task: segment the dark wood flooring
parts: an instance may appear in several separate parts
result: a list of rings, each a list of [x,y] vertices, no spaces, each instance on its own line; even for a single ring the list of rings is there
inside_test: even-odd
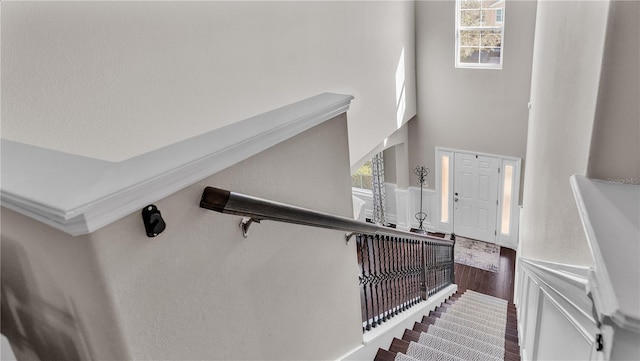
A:
[[[507,300],[511,304],[513,304],[514,283],[515,275],[515,267],[516,251],[507,248],[501,247],[500,254],[499,271],[496,273],[457,263],[455,265],[455,280],[458,287],[458,292],[463,293],[468,289]]]

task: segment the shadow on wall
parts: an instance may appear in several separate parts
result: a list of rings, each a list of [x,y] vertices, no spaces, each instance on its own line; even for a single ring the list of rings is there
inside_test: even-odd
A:
[[[18,359],[33,360],[77,360],[90,359],[87,346],[73,313],[73,306],[68,298],[61,294],[55,299],[62,300],[64,306],[60,307],[47,302],[36,295],[40,293],[29,261],[23,248],[16,242],[3,238],[1,242],[1,333],[7,337],[12,345],[13,351]],[[47,287],[58,289],[54,284]]]

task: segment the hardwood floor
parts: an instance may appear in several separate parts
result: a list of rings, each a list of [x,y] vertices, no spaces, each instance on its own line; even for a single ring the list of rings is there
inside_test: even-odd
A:
[[[515,275],[515,266],[516,252],[508,248],[501,247],[499,269],[497,273],[487,271],[461,264],[456,263],[454,267],[456,284],[458,285],[458,292],[461,293],[468,289],[486,294],[507,300],[511,304],[513,304],[514,283]]]

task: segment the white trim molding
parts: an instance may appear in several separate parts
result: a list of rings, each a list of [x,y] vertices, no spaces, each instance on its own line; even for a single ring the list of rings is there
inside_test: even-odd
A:
[[[3,206],[73,235],[80,235],[90,233],[154,202],[182,189],[347,111],[354,96],[324,93],[159,149],[116,163],[79,156],[6,140],[1,140],[2,154],[1,202]]]
[[[638,266],[640,259],[640,185],[626,184],[593,180],[580,175],[575,175],[570,178],[571,185],[589,246],[596,265],[590,276],[591,289],[600,317],[610,317],[619,327],[640,333],[640,270]]]
[[[596,350],[596,335],[600,332],[592,313],[593,305],[587,295],[589,268],[529,259],[519,257],[516,275],[516,293],[514,298],[518,314],[518,329],[522,360],[548,359],[553,355],[555,359],[571,359],[594,360],[602,359],[603,353]]]

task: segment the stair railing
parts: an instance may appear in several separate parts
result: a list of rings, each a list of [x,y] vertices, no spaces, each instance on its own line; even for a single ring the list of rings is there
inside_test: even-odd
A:
[[[246,238],[250,225],[266,220],[276,221],[349,232],[346,236],[347,244],[351,238],[355,237],[357,246],[360,292],[362,309],[363,331],[370,330],[451,284],[455,283],[454,266],[454,241],[447,240],[423,234],[412,233],[303,208],[211,187],[206,187],[203,192],[199,207],[222,213],[243,216],[240,226]]]

